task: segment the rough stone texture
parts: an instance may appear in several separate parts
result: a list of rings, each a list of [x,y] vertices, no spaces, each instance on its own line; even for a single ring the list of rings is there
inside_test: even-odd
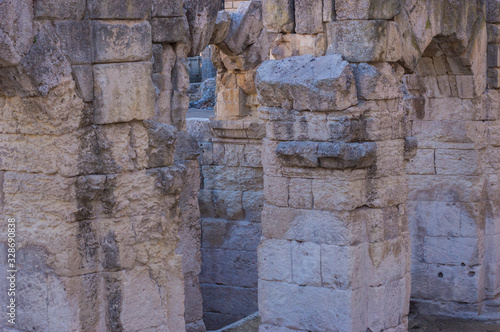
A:
[[[107,123],[126,122],[134,119],[143,120],[154,116],[154,88],[151,79],[151,64],[148,62],[138,62],[140,63],[117,64],[105,64],[93,66],[94,78],[94,97],[95,119],[96,123],[100,124]]]
[[[323,6],[323,0],[298,0],[294,2],[295,8],[295,32],[298,34],[315,34],[319,33],[323,31],[323,18],[322,14]]]
[[[499,90],[500,8],[497,0],[395,1],[361,0],[267,0],[243,3],[237,12],[216,15],[221,1],[113,0],[95,1],[0,0],[0,216],[18,219],[18,320],[14,330],[61,331],[179,331],[200,332],[232,323],[260,309],[262,331],[407,331],[410,295],[418,313],[497,320],[500,301],[500,227],[499,208],[500,180]],[[198,55],[210,41],[217,44],[212,53],[217,72],[215,117],[185,121],[189,101],[187,55]],[[0,223],[0,271],[6,273],[6,223]],[[0,320],[3,330],[13,330],[3,315]],[[0,293],[0,302],[7,302],[6,292]]]
[[[33,0],[34,16],[39,19],[77,20],[81,20],[83,18],[85,10],[85,1],[77,0],[71,0],[67,1],[61,0]]]
[[[295,21],[294,2],[291,0],[268,0],[263,2],[263,17],[264,25],[269,31],[276,32],[282,32],[289,33],[294,31],[295,25]]]
[[[401,57],[401,35],[398,25],[393,22],[380,20],[348,20],[328,23],[326,28],[329,42],[327,54],[342,54],[345,60],[354,62],[398,61]]]
[[[87,2],[90,18],[95,19],[146,19],[150,15],[153,4],[153,0],[124,0],[126,1],[118,0],[89,0]]]
[[[211,38],[216,21],[218,12],[220,8],[220,0],[184,0],[184,7],[186,10],[186,14],[189,25],[191,49],[188,56],[198,56],[208,44]]]
[[[259,69],[256,80],[260,99],[265,101],[268,106],[290,109],[318,111],[324,111],[343,110],[357,103],[356,88],[352,67],[338,55],[332,55],[318,58],[308,55],[288,58],[282,60],[265,62]]]
[[[94,41],[93,54],[93,62],[99,63],[108,62],[144,61],[150,58],[152,53],[151,32],[151,25],[147,22],[135,22],[131,23],[118,21],[110,22],[94,21],[92,25],[92,40]]]
[[[0,2],[0,66],[3,67],[17,65],[28,51],[32,43],[34,34],[33,27],[33,5],[31,0],[15,1],[15,0]]]

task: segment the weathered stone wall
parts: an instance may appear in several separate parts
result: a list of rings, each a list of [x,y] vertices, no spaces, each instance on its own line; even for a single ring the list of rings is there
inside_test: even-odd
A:
[[[209,41],[202,33],[211,33],[220,1],[205,2],[200,8],[193,2],[152,0],[144,1],[32,1],[24,0],[0,2],[0,72],[1,152],[2,218],[15,217],[17,221],[18,311],[16,329],[30,331],[204,331],[198,276],[201,269],[200,239],[201,232],[198,202],[199,182],[198,147],[185,131],[185,117],[189,100],[186,93],[189,83],[185,57],[196,48],[204,49]],[[2,240],[2,272],[6,270],[6,242]],[[190,28],[193,15],[202,31]],[[6,316],[2,314],[1,325],[6,326]],[[2,237],[6,236],[5,223],[2,223]]]

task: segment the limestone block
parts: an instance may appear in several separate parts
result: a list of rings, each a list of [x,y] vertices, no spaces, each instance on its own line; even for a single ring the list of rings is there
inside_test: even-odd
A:
[[[312,179],[291,178],[289,184],[289,190],[288,205],[291,207],[306,209],[311,209],[313,204],[312,198]]]
[[[401,82],[404,72],[403,68],[398,65],[392,65],[384,62],[377,64],[359,64],[356,68],[356,85],[359,99],[369,100],[378,99],[393,99],[402,97]]]
[[[500,2],[497,0],[487,0],[486,3],[486,18],[488,23],[500,23]]]
[[[30,96],[39,95],[46,96],[50,90],[62,83],[71,73],[71,68],[69,63],[59,48],[57,42],[47,30],[43,29],[36,35],[35,39],[31,41],[31,47],[29,51],[20,63],[18,67],[5,68],[8,74],[2,77],[0,84],[0,94],[9,95]]]
[[[137,330],[151,328],[155,328],[159,326],[166,325],[167,321],[166,314],[156,309],[162,308],[162,298],[164,295],[160,293],[156,280],[151,277],[147,267],[140,267],[125,271],[124,270],[121,284],[123,288],[121,292],[122,296],[122,310],[120,315],[120,319],[124,329],[131,330]],[[146,297],[149,301],[138,301],[138,299]]]
[[[321,269],[321,246],[318,244],[306,242],[301,242],[291,241],[292,260],[293,282],[300,285],[318,286],[322,286]]]
[[[238,55],[233,55],[221,54],[221,59],[223,63],[227,70],[232,71],[239,70],[243,71],[256,69],[260,64],[269,59],[269,34],[265,29],[261,29],[255,43],[251,44],[242,54]]]
[[[338,169],[351,168],[365,168],[374,164],[376,147],[374,143],[329,143],[325,142],[321,143],[313,142],[280,142],[276,150],[278,157],[285,166],[294,167],[318,167]]]
[[[183,1],[179,0],[154,0],[153,3],[152,17],[174,17],[183,15],[183,6],[182,8]]]
[[[261,214],[264,202],[264,197],[262,192],[244,191],[243,194],[242,203],[246,219],[252,221],[257,222],[261,222]]]
[[[257,311],[257,288],[248,288],[219,285],[203,284],[202,287],[203,303],[205,303],[205,312],[216,312],[230,314],[241,317],[241,319]]]
[[[352,67],[338,55],[333,55],[317,58],[310,55],[288,58],[281,60],[264,62],[259,68],[257,72],[256,84],[260,100],[264,106],[281,107],[287,109],[318,111],[343,110],[357,103],[356,89]]]
[[[289,179],[282,177],[276,177],[264,175],[264,196],[266,200],[266,203],[271,204],[276,206],[287,207],[289,198],[288,187]]]
[[[12,134],[2,134],[2,140],[0,145],[0,149],[4,155],[1,162],[2,168],[24,172],[32,172],[50,174],[60,173],[64,176],[75,176],[81,173],[80,167],[84,164],[82,160],[79,162],[78,154],[82,152],[82,145],[81,140],[89,140],[89,134],[84,130],[61,136],[53,136],[45,135],[41,136]],[[66,152],[61,156],[61,151]],[[58,149],[53,148],[56,145]]]
[[[337,20],[374,19],[385,19],[389,20],[398,14],[401,8],[401,2],[396,0],[385,1],[383,0],[357,0],[353,1],[347,0],[335,0],[335,8]]]
[[[292,246],[290,241],[265,239],[261,243],[258,248],[259,264],[258,271],[260,280],[292,282]]]
[[[93,73],[91,65],[72,65],[72,71],[73,75],[77,88],[78,94],[83,101],[88,102],[93,101]]]
[[[202,171],[204,175],[204,188],[212,190],[253,190],[258,191],[263,188],[262,170],[258,168],[242,167],[211,166],[210,166],[202,166]]]
[[[345,60],[352,62],[398,61],[401,57],[401,37],[398,25],[392,21],[372,20],[353,20],[351,21],[340,21],[332,22],[327,24],[327,35],[328,43],[327,54],[339,54],[343,56]]]
[[[189,27],[186,31],[190,31],[190,39],[191,49],[188,56],[198,56],[209,44],[216,21],[218,12],[220,8],[220,0],[185,0],[183,6],[186,11],[186,15]]]
[[[231,14],[231,22],[229,31],[223,43],[219,46],[227,55],[240,55],[251,45],[256,43],[263,27],[262,22],[262,3],[259,1],[250,1],[244,2],[239,6],[237,11]]]
[[[0,133],[11,134],[18,133],[22,134],[39,135],[45,134],[52,135],[59,135],[72,132],[79,128],[82,124],[91,122],[92,115],[87,111],[83,102],[77,95],[75,84],[71,79],[65,79],[64,83],[51,90],[45,98],[41,96],[28,98],[16,97],[0,99]]]
[[[423,148],[426,147],[433,147],[433,143],[442,142],[471,143],[476,143],[480,144],[487,141],[487,129],[484,123],[479,121],[414,121],[412,128],[413,135],[419,138],[419,146]]]
[[[244,221],[234,221],[210,218],[203,218],[202,223],[202,248],[241,250],[248,251],[256,251],[261,235],[261,227],[259,223]]]
[[[483,198],[485,183],[484,177],[478,176],[469,176],[443,175],[439,176],[435,175],[415,175],[408,178],[408,187],[411,188],[408,198],[409,200],[428,201],[461,202],[470,202],[479,201]]]
[[[366,234],[365,221],[352,217],[346,212],[309,210],[281,207],[277,207],[265,204],[263,212],[263,220],[271,220],[274,222],[264,222],[262,225],[263,236],[272,239],[284,239],[323,244],[348,245],[364,240]]]
[[[424,242],[424,256],[425,262],[429,263],[453,265],[457,266],[464,262],[467,265],[472,266],[480,263],[482,258],[481,253],[477,251],[478,240],[473,238],[434,237],[425,237]]]
[[[295,27],[294,2],[291,0],[264,0],[263,3],[262,10],[264,26],[271,32],[293,32]]]
[[[18,64],[31,47],[33,40],[34,33],[33,28],[33,5],[31,0],[24,0],[20,1],[12,0],[0,2],[0,66],[13,66]]]
[[[455,175],[480,175],[482,168],[482,152],[475,150],[464,150],[442,149],[436,149],[435,154],[435,160],[436,174]]]
[[[217,190],[213,190],[209,193],[211,194],[210,198],[213,206],[214,212],[213,216],[219,218],[223,218],[231,220],[241,220],[245,217],[242,200],[243,195],[242,191]]]
[[[496,89],[500,88],[500,70],[497,68],[488,68],[487,77],[488,75],[488,86],[491,88]]]
[[[95,122],[98,124],[122,122],[130,121],[135,119],[142,120],[152,117],[155,113],[155,96],[154,87],[151,78],[151,71],[152,67],[150,62],[139,62],[135,63],[109,64],[93,65],[94,77],[94,94]]]
[[[67,19],[74,20],[80,20],[83,18],[85,10],[86,1],[78,0],[71,0],[67,1],[63,0],[34,0],[34,14],[35,18],[42,19],[54,19],[63,20]]]
[[[224,41],[224,40],[227,36],[230,30],[232,20],[231,19],[231,15],[226,11],[220,10],[217,15],[217,18],[213,32],[210,40],[210,44],[218,44]]]
[[[153,42],[160,43],[174,43],[182,41],[187,37],[186,21],[184,17],[172,17],[170,18],[154,18],[151,20],[152,30],[152,38]]]
[[[320,33],[315,35],[295,34],[279,34],[272,44],[271,52],[275,59],[280,60],[292,56],[297,56],[309,54],[318,57],[325,55],[326,49],[325,33]]]
[[[335,0],[323,0],[323,22],[330,22],[335,19],[336,14],[335,13]]]
[[[88,0],[88,8],[91,19],[146,19],[150,15],[153,4],[153,0],[102,0]]]
[[[367,245],[347,246],[343,246],[329,245],[321,244],[321,272],[323,284],[336,289],[346,289],[353,288],[355,289],[363,286],[363,280],[359,276],[366,272],[364,268],[367,252]]]
[[[488,43],[499,43],[500,41],[500,24],[487,24],[487,31],[488,39]]]
[[[319,33],[323,31],[323,19],[322,15],[323,5],[323,0],[296,0],[295,3],[295,32],[298,34],[315,34]]]
[[[90,26],[89,21],[58,21],[55,23],[56,27],[56,32],[60,42],[60,49],[68,58],[71,64],[88,64],[92,62],[92,57],[91,50],[92,52]]]
[[[116,62],[149,60],[152,54],[151,33],[151,28],[149,22],[101,21],[92,21],[92,40],[94,41],[93,54],[93,62]]]
[[[408,210],[408,217],[411,223],[415,223],[415,226],[422,230],[425,235],[436,237],[440,236],[445,237],[455,236],[456,237],[460,236],[460,221],[461,208],[460,203],[442,202],[435,201],[433,202],[415,202]]]
[[[288,327],[294,330],[317,331],[327,331],[333,326],[337,327],[341,330],[347,331],[351,330],[351,315],[355,315],[351,310],[351,303],[355,303],[355,299],[351,301],[351,291],[335,290],[326,288],[307,286],[302,286],[275,281],[269,281],[261,280],[259,284],[259,308],[263,324],[269,324]],[[314,318],[310,315],[311,308],[314,308]]]
[[[210,284],[216,284],[237,286],[244,287],[257,287],[257,255],[256,251],[245,251],[225,249],[210,249],[202,248],[202,271],[199,278],[201,283]]]
[[[434,149],[418,149],[416,156],[412,159],[410,161],[406,167],[407,174],[418,174],[422,175],[426,174],[428,175],[435,174],[434,155]]]

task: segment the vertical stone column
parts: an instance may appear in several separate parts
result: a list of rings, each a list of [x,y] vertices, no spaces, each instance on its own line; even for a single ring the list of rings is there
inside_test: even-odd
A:
[[[409,237],[406,213],[406,181],[403,165],[405,147],[403,113],[399,100],[401,94],[399,88],[403,71],[398,65],[386,63],[352,65],[334,54],[317,58],[307,55],[266,62],[258,69],[257,86],[261,103],[261,117],[268,122],[263,154],[265,201],[263,216],[263,239],[259,248],[259,308],[263,323],[260,331],[273,331],[280,327],[287,330],[316,331],[338,330],[347,331],[383,330],[402,331],[406,329],[409,304]],[[344,31],[345,43],[370,31],[370,22],[359,21],[360,26]],[[373,42],[387,41],[387,35],[380,35]],[[344,23],[328,27],[333,30],[344,28]],[[340,40],[331,45],[336,52]]]
[[[1,4],[0,16],[20,17],[21,38],[9,29],[7,43],[19,38],[19,42],[1,56],[0,89],[1,129],[1,218],[14,217],[18,222],[18,322],[15,327],[24,330],[57,331],[204,331],[197,277],[201,263],[199,250],[198,165],[194,160],[197,153],[184,131],[188,101],[184,91],[189,83],[186,67],[186,57],[190,48],[190,32],[181,1],[52,0],[48,1],[8,1]],[[2,241],[2,272],[5,268],[6,241]]]

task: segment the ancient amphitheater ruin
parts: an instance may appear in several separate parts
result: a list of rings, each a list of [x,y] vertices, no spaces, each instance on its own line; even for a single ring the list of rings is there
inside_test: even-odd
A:
[[[0,0],[0,298],[2,331],[71,332],[202,332],[210,330],[256,332],[313,332],[500,331],[500,0],[274,0],[226,1],[226,12],[220,0]],[[188,58],[198,55],[209,46],[217,73],[215,113],[211,116],[190,116]],[[449,321],[448,329],[412,324],[412,317],[434,317],[436,324]],[[477,321],[476,330],[465,325]]]

